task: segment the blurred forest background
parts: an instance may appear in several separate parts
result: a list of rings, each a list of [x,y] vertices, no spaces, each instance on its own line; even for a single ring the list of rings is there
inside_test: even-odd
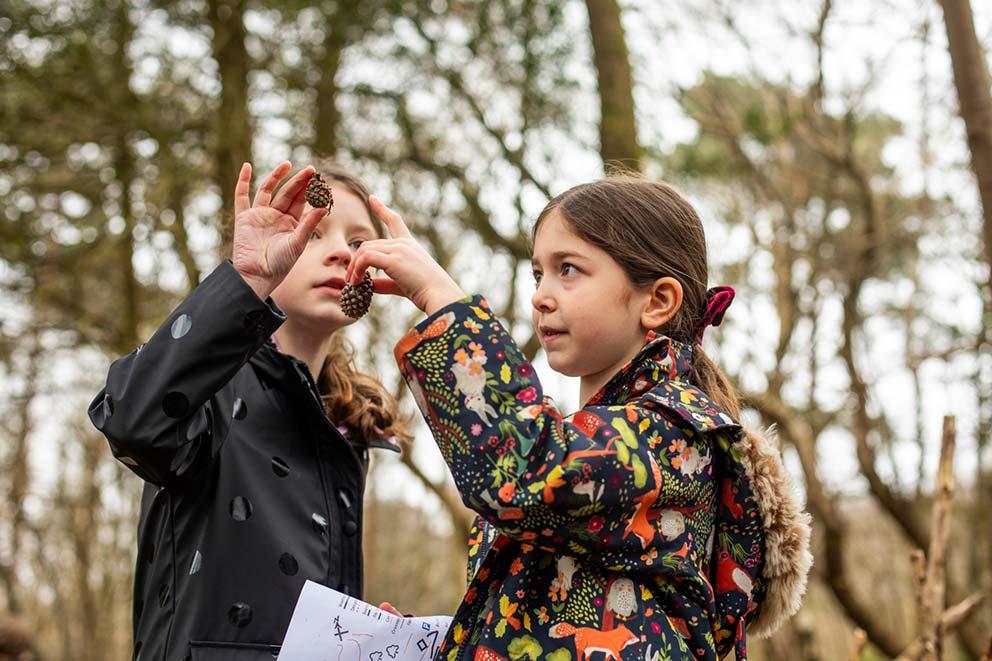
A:
[[[776,424],[788,467],[804,490],[816,525],[814,576],[802,611],[774,639],[753,643],[753,659],[912,659],[936,623],[945,627],[944,659],[988,659],[992,618],[992,452],[988,438],[992,419],[992,94],[989,75],[992,5],[966,0],[474,0],[177,0],[4,0],[0,7],[0,555],[0,644],[26,636],[36,658],[81,661],[129,658],[132,578],[140,481],[116,462],[84,414],[112,359],[135,348],[227,252],[234,182],[241,162],[251,160],[258,174],[286,157],[299,166],[331,154],[366,178],[469,290],[484,291],[547,376],[529,326],[529,225],[549,197],[618,164],[679,185],[702,211],[710,245],[711,283],[737,286],[739,301],[706,346],[745,391],[751,423]],[[381,457],[373,469],[367,503],[367,600],[389,599],[407,613],[451,613],[463,590],[467,517],[423,428],[404,458]],[[409,304],[379,298],[371,316],[348,331],[361,362],[404,395],[391,356],[391,345],[417,316]],[[942,439],[955,442],[953,505],[936,480]],[[548,389],[571,410],[575,384],[548,376]]]

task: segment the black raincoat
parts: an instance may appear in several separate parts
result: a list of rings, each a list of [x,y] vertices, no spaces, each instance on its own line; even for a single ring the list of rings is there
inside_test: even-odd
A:
[[[396,448],[384,440],[347,439],[325,415],[313,377],[304,363],[277,350],[269,338],[285,317],[271,300],[261,301],[228,261],[220,265],[170,316],[146,344],[111,365],[106,385],[89,406],[90,421],[108,438],[113,455],[146,481],[140,515],[133,611],[135,658],[145,661],[271,660],[278,652],[302,586],[307,578],[358,597],[362,594],[362,505],[369,447]]]

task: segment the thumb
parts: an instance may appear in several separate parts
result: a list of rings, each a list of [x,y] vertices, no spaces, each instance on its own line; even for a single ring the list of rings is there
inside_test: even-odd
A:
[[[382,602],[379,607],[381,611],[382,610],[395,615],[402,617],[402,613],[393,606],[388,602]]]
[[[313,209],[305,213],[293,231],[293,242],[298,248],[304,246],[312,233],[321,220],[329,213],[329,209],[322,207]]]

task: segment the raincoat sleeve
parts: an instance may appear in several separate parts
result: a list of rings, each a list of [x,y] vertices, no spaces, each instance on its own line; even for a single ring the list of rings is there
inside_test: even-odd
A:
[[[92,401],[87,412],[93,425],[107,437],[114,456],[145,480],[163,487],[195,474],[218,451],[229,428],[231,416],[237,416],[241,400],[219,396],[219,392],[286,318],[271,300],[262,302],[228,260],[217,267],[171,314],[145,344],[111,364],[105,386]]]

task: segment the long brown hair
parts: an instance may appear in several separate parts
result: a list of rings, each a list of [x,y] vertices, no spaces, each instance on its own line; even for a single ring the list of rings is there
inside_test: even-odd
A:
[[[338,332],[333,337],[331,347],[317,378],[317,383],[328,417],[337,424],[346,426],[366,442],[374,438],[393,437],[404,440],[413,439],[400,413],[398,403],[381,381],[372,375],[359,371],[354,364],[354,350],[350,342]],[[385,225],[369,204],[369,190],[357,176],[330,159],[319,159],[314,165],[324,180],[338,183],[356,195],[363,202],[379,237],[386,237]]]
[[[690,203],[670,185],[627,174],[618,174],[597,181],[576,186],[553,198],[538,217],[533,230],[534,238],[541,223],[555,209],[578,237],[603,250],[619,264],[635,288],[647,287],[661,277],[674,277],[683,287],[683,302],[674,317],[655,330],[694,348],[690,377],[691,381],[733,417],[739,418],[740,404],[735,389],[721,369],[707,356],[697,341],[697,331],[706,301],[708,266],[704,231],[698,215]]]

